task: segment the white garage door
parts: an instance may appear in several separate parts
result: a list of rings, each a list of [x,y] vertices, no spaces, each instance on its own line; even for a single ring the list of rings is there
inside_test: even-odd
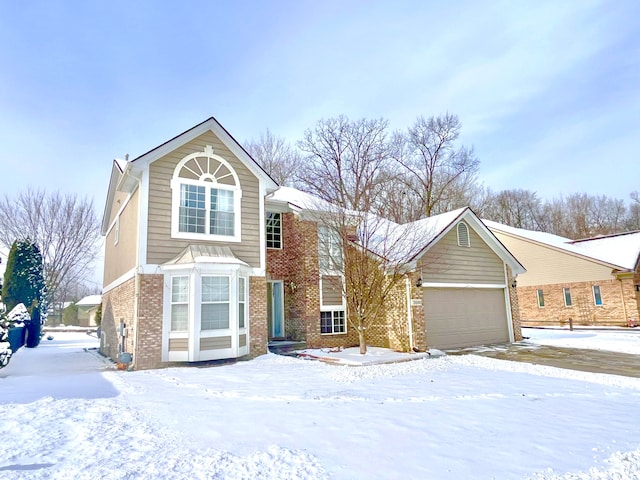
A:
[[[504,294],[504,289],[440,288],[424,288],[424,306],[426,321],[427,344],[429,348],[436,348],[445,349],[504,342],[509,342],[509,334]]]

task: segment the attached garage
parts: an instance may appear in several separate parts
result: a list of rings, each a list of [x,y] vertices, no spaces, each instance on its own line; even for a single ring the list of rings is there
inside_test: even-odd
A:
[[[424,297],[423,302],[425,314],[427,345],[431,348],[445,349],[506,342],[510,341],[509,323],[505,301],[505,290],[501,288],[447,288],[424,288]]]

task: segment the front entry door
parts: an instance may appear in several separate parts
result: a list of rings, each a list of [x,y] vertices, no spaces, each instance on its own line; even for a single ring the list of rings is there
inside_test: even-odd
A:
[[[267,298],[268,308],[269,322],[271,326],[271,338],[281,338],[285,336],[284,327],[284,306],[283,285],[283,281],[273,281],[268,283],[268,300]]]

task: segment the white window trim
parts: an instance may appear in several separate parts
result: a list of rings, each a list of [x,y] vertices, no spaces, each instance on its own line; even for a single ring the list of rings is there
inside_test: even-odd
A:
[[[164,270],[165,286],[162,343],[162,361],[199,361],[213,359],[202,357],[211,356],[212,351],[200,350],[199,343],[201,338],[232,336],[231,348],[215,350],[214,358],[238,358],[250,353],[250,337],[251,319],[249,315],[250,293],[249,270],[233,265],[199,265],[187,264],[180,269]],[[203,276],[229,277],[229,317],[230,321],[228,329],[201,330],[201,280]],[[189,329],[185,331],[171,331],[171,277],[187,276],[189,280]],[[239,327],[238,309],[241,302],[238,301],[239,287],[238,278],[245,278],[245,327]],[[169,352],[169,341],[174,338],[184,338],[188,340],[189,348],[184,352]],[[240,335],[246,335],[246,344],[243,348],[238,344]]]
[[[598,307],[602,307],[604,304],[604,302],[602,294],[602,290],[600,286],[601,285],[592,285],[592,293],[594,304],[594,306]],[[597,286],[600,297],[600,304],[597,303],[595,291],[595,290]]]
[[[328,312],[343,311],[345,320],[345,328],[344,332],[319,333],[322,335],[342,335],[347,334],[348,330],[347,312],[346,305],[346,299],[344,291],[342,293],[342,304],[338,305],[329,305],[327,306],[323,305],[322,282],[322,276],[321,274],[319,281],[320,312]],[[345,279],[343,275],[340,275],[342,279],[342,283],[344,286]],[[333,316],[332,318],[332,331],[333,329]]]
[[[265,244],[266,246],[268,241],[266,237],[268,230],[266,223],[267,223],[269,215],[279,215],[279,225],[280,231],[279,238],[280,236],[279,243],[279,247],[271,247],[267,246],[266,248],[270,250],[283,250],[283,222],[282,213],[280,212],[266,211],[267,215],[265,217]]]
[[[212,146],[206,146],[203,152],[198,152],[187,156],[178,163],[174,170],[173,177],[170,184],[172,192],[171,223],[171,238],[229,242],[241,242],[241,207],[242,191],[239,179],[235,170],[228,161],[218,155],[214,154]],[[205,230],[210,229],[210,194],[212,188],[231,191],[234,195],[234,235],[220,235],[205,233],[179,232],[180,187],[182,184],[200,186],[205,186],[205,204],[206,208],[205,223]],[[209,174],[202,175],[211,181],[196,180],[179,177],[180,171],[186,163],[193,159],[203,157],[214,160],[225,166],[233,177],[235,185],[230,185],[218,183],[213,175]]]
[[[542,289],[536,289],[536,300],[538,308],[545,308],[544,301],[544,290]],[[542,305],[540,305],[540,292],[542,295]]]
[[[187,301],[185,305],[190,306],[191,290],[191,286],[190,282],[189,275],[185,274],[180,274],[178,275],[170,275],[170,285],[169,289],[170,299],[169,298],[170,308],[168,313],[169,315],[169,332],[177,334],[183,334],[188,332],[188,327],[189,321],[187,321],[187,330],[173,330],[172,325],[171,313],[172,313],[174,303],[175,304],[184,305],[186,302],[173,302],[173,280],[176,278],[186,278],[188,283]],[[189,318],[189,311],[188,316]]]
[[[573,300],[571,296],[570,288],[568,287],[564,287],[563,290],[563,295],[565,307],[567,307],[569,308],[573,306]],[[571,302],[571,304],[567,304],[567,293],[569,293],[569,298]]]
[[[233,321],[231,313],[232,311],[231,303],[232,291],[233,291],[232,278],[228,275],[224,275],[210,274],[206,273],[199,276],[199,298],[197,306],[199,307],[198,313],[200,317],[200,334],[206,333],[226,331],[231,331],[232,321]],[[209,304],[228,304],[228,328],[204,329],[202,327],[202,306]],[[227,280],[228,298],[226,301],[210,301],[204,302],[202,299],[202,287],[204,278],[224,278]]]
[[[332,332],[320,333],[321,336],[325,335],[343,335],[347,334],[348,326],[347,328],[348,321],[347,323],[346,309],[334,309],[330,310],[321,310],[321,313],[331,313],[332,319],[331,317],[332,322],[331,326],[332,328]],[[335,312],[342,312],[344,316],[344,326],[345,330],[342,332],[334,332],[335,325],[333,316]]]
[[[338,234],[328,226],[318,225],[318,264],[321,275],[328,275],[343,276],[343,271],[338,266],[333,264],[335,262],[331,259],[339,254],[343,269],[344,267],[344,252],[342,248],[340,235]],[[322,248],[321,235],[321,229],[328,231],[329,235],[329,251],[328,253],[330,258],[328,268],[325,268],[321,263],[320,258],[323,256],[320,250]],[[335,255],[332,255],[332,246],[336,243]]]

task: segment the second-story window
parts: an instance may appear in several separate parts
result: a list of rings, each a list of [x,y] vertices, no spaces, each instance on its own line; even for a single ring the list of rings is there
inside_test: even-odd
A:
[[[172,234],[173,238],[180,238],[225,241],[240,241],[241,192],[239,178],[232,166],[223,158],[213,153],[213,147],[207,146],[204,151],[188,155],[176,166],[171,184],[173,193]]]
[[[268,212],[266,218],[266,247],[273,249],[282,249],[282,222],[281,213]]]

